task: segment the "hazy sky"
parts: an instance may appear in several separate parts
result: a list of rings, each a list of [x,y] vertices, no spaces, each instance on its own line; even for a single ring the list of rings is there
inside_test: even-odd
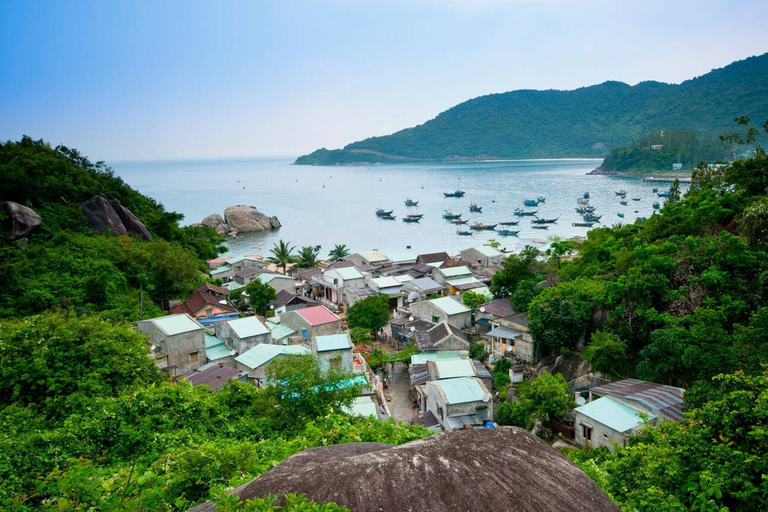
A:
[[[768,51],[768,3],[764,1],[706,1],[441,0],[213,1],[112,1],[43,2],[0,0],[0,140],[18,140],[24,134],[73,147],[95,160],[215,157],[263,155],[299,155],[320,147],[337,148],[349,142],[419,124],[458,103],[485,94],[520,89],[571,89],[615,79],[632,84],[649,79],[677,83],[738,60]]]

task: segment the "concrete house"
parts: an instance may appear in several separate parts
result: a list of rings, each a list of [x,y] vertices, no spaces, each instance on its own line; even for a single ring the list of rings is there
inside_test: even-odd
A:
[[[451,260],[451,257],[445,252],[439,252],[437,253],[430,253],[418,255],[417,262],[429,265],[435,267],[439,267],[445,262]]]
[[[137,330],[148,337],[150,343],[155,346],[155,359],[159,367],[175,367],[177,375],[182,375],[202,366],[207,363],[206,356],[205,331],[202,325],[186,314],[177,314],[137,322]]]
[[[462,260],[485,267],[498,266],[506,256],[505,254],[492,247],[486,246],[479,246],[466,249],[460,252],[461,258]]]
[[[368,287],[375,291],[375,292],[385,294],[389,296],[390,309],[394,310],[403,305],[403,301],[406,294],[403,290],[403,281],[407,281],[409,279],[402,279],[398,277],[379,277],[368,280]]]
[[[509,317],[501,318],[490,321],[491,330],[486,335],[489,341],[494,358],[505,356],[514,358],[521,362],[533,364],[537,363],[541,357],[539,348],[534,343],[528,325],[528,313],[519,313]]]
[[[293,277],[277,273],[263,273],[258,276],[258,280],[276,290],[276,292],[285,291],[291,293],[295,293],[298,280]]]
[[[342,332],[342,322],[340,318],[323,306],[314,306],[293,311],[289,311],[281,314],[279,318],[281,324],[292,329],[302,336],[305,340],[310,340],[316,336],[332,334],[338,334]]]
[[[488,331],[492,328],[491,321],[510,317],[516,314],[512,307],[508,298],[503,298],[490,301],[480,305],[475,312],[475,324],[480,327],[482,334]]]
[[[239,354],[242,354],[258,344],[272,344],[271,331],[255,316],[248,317],[234,320],[215,323],[215,330],[216,336],[223,340]]]
[[[613,442],[625,447],[627,438],[636,433],[645,426],[652,426],[664,421],[679,421],[683,420],[684,396],[684,389],[635,379],[626,379],[615,382],[590,388],[588,402],[575,409],[575,441],[580,445],[588,444],[592,447],[601,446],[613,449]]]
[[[444,351],[468,351],[470,347],[468,339],[460,329],[444,321],[428,330],[424,335],[415,337],[419,350],[423,352]]]
[[[491,394],[479,378],[468,377],[459,377],[426,382],[426,409],[434,415],[444,430],[449,432],[454,430],[463,429],[469,426],[482,426],[493,419],[493,402]]]
[[[269,309],[274,311],[278,315],[283,312],[290,311],[307,307],[311,305],[316,305],[316,302],[309,298],[297,295],[297,294],[282,290],[277,293],[276,299],[268,304]]]
[[[351,307],[358,302],[368,297],[377,295],[379,293],[369,288],[366,287],[362,288],[344,288],[344,300],[345,308],[347,309]]]
[[[313,337],[311,343],[311,354],[317,358],[319,366],[322,370],[337,369],[348,371],[352,371],[353,361],[353,347],[348,333],[337,334],[317,336]]]
[[[473,277],[471,270],[466,266],[452,266],[454,267],[439,268],[434,271],[433,278],[435,281],[444,286],[448,286],[448,280]]]
[[[285,356],[310,355],[310,348],[303,345],[274,345],[260,344],[235,358],[236,367],[247,374],[248,378],[255,380],[260,387],[263,386],[266,377],[266,373],[268,366],[272,361]]]
[[[291,337],[297,335],[296,331],[285,325],[267,320],[266,325],[270,330],[272,336],[273,344],[289,345]]]
[[[380,267],[391,264],[390,260],[380,252],[374,251],[356,253],[344,258],[358,265],[368,266],[374,268]]]
[[[434,279],[448,289],[448,293],[452,295],[457,293],[462,294],[467,291],[485,294],[490,296],[490,291],[485,283],[474,276],[468,267],[464,266],[453,266],[455,267],[440,268],[435,270]]]
[[[458,328],[463,328],[469,325],[471,320],[471,310],[463,304],[451,297],[443,297],[439,298],[410,304],[411,316],[437,324],[444,321]]]
[[[418,302],[434,296],[441,296],[446,289],[443,285],[441,285],[432,279],[427,277],[423,277],[407,281],[403,283],[403,291],[407,293],[406,302],[409,303]]]
[[[349,288],[365,288],[365,277],[358,269],[353,266],[338,268],[328,268],[317,277],[310,282],[318,291],[322,303],[331,307],[331,309],[345,309],[350,306],[346,303],[344,291]]]

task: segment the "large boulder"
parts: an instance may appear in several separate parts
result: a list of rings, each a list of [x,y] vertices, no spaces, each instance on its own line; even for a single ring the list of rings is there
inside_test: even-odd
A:
[[[121,220],[126,230],[129,234],[134,235],[146,241],[152,241],[152,237],[149,231],[143,223],[129,210],[123,206],[116,199],[110,200],[110,203]]]
[[[127,235],[128,233],[121,219],[109,201],[104,196],[96,196],[81,205],[81,209],[86,217],[89,227],[99,233],[103,233],[106,228],[111,235]]]
[[[7,201],[3,205],[4,210],[8,217],[7,236],[9,240],[19,240],[25,238],[41,225],[42,221],[41,217],[32,209],[14,202]]]
[[[594,482],[564,455],[522,429],[513,426],[494,429],[477,429],[437,435],[399,446],[377,443],[353,443],[309,449],[289,458],[260,477],[233,490],[243,500],[273,494],[279,497],[277,504],[283,504],[282,496],[287,493],[302,493],[315,502],[335,502],[357,512],[418,510],[423,511],[571,511],[616,512],[620,510]],[[196,512],[217,510],[211,501],[191,509]]]
[[[202,226],[216,229],[220,225],[224,224],[224,220],[221,215],[214,213],[204,218],[201,223]]]
[[[279,222],[276,217],[271,218],[260,212],[254,206],[247,206],[240,205],[228,207],[224,213],[224,219],[227,224],[241,233],[248,232],[256,232],[274,229],[273,223],[279,227]]]

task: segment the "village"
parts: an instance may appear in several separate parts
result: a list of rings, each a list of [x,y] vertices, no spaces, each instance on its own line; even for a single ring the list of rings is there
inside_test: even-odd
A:
[[[315,357],[320,369],[338,369],[354,376],[336,384],[342,387],[358,387],[362,392],[347,409],[346,413],[421,425],[435,432],[497,427],[495,411],[501,401],[514,401],[516,386],[542,373],[563,371],[566,375],[575,406],[547,425],[535,426],[555,435],[554,442],[570,447],[625,445],[628,438],[647,425],[681,420],[684,405],[682,388],[631,379],[613,382],[586,367],[570,371],[566,362],[542,355],[528,328],[528,312],[514,311],[508,298],[494,300],[488,285],[509,254],[491,246],[468,247],[453,258],[445,252],[418,254],[414,251],[380,252],[375,250],[347,255],[317,268],[300,269],[287,266],[284,273],[258,256],[207,260],[211,278],[220,280],[221,286],[205,283],[183,302],[171,304],[170,315],[139,321],[136,329],[149,337],[150,356],[164,373],[217,391],[233,379],[260,387],[269,386],[267,366],[276,359],[300,355]],[[389,320],[372,331],[370,344],[353,342],[345,313],[362,300],[383,295],[389,300]],[[250,309],[245,288],[255,280],[274,289],[275,297],[261,316]],[[493,371],[507,368],[509,388],[496,389]],[[470,308],[463,300],[468,292],[489,300]],[[385,363],[371,364],[374,351],[396,356]]]

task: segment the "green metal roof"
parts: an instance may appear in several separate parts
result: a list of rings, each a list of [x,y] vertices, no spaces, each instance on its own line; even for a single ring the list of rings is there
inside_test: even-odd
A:
[[[360,396],[355,398],[350,406],[344,408],[344,412],[353,416],[364,416],[362,417],[372,416],[378,419],[377,407],[373,400],[370,396]]]
[[[217,337],[206,332],[205,337],[206,355],[209,361],[214,361],[222,358],[231,356],[231,350],[226,346],[222,340]]]
[[[445,278],[462,276],[467,275],[471,275],[471,272],[469,268],[465,266],[461,266],[457,267],[451,267],[438,269],[438,271],[442,273]]]
[[[375,283],[376,287],[380,289],[385,288],[401,286],[402,283],[393,277],[380,277],[371,280],[371,282]]]
[[[284,279],[293,280],[294,278],[280,274],[266,273],[262,273],[256,278],[264,284],[268,284],[270,282],[275,279]]]
[[[643,421],[638,414],[638,411],[620,402],[609,397],[602,397],[575,409],[575,411],[618,432],[624,433],[643,423]],[[649,415],[649,420],[654,419],[654,416]]]
[[[289,337],[297,333],[296,331],[282,324],[275,323],[267,321],[267,327],[272,331],[272,340],[281,340]]]
[[[440,360],[461,359],[462,357],[461,352],[455,351],[448,351],[444,352],[427,352],[411,355],[411,364],[424,364],[427,360],[435,361]]]
[[[496,257],[504,254],[492,247],[488,246],[479,246],[473,248],[478,251],[484,255],[488,257]]]
[[[269,362],[276,357],[286,355],[310,355],[311,352],[309,348],[299,345],[286,345],[288,346],[265,344],[262,343],[257,345],[234,359],[250,369],[256,369]]]
[[[469,284],[478,283],[484,286],[481,281],[474,277],[475,276],[463,276],[452,278],[447,278],[446,283],[452,286],[459,286]]]
[[[176,314],[163,317],[158,317],[150,320],[148,320],[167,335],[171,336],[197,330],[201,330],[204,328],[185,314]]]
[[[472,361],[468,359],[455,358],[451,359],[436,360],[434,363],[440,380],[445,379],[459,377],[473,377],[476,375]]]
[[[454,378],[437,381],[433,383],[441,388],[446,398],[448,404],[457,404],[481,401],[490,401],[491,397],[486,392],[480,382],[476,378],[462,377]]]
[[[240,283],[236,281],[231,281],[223,284],[222,287],[230,291],[235,291],[240,289],[244,289],[247,285]]]
[[[226,321],[235,333],[240,339],[266,334],[271,331],[255,316]]]
[[[233,270],[230,266],[226,265],[225,265],[209,272],[211,276],[219,274]]]
[[[249,257],[237,257],[228,261],[227,260],[227,265],[233,265],[239,263],[243,261],[249,261],[259,263],[263,263],[261,260]]]
[[[340,277],[344,280],[362,279],[364,278],[363,274],[359,272],[356,268],[352,267],[346,267],[342,268],[338,268],[332,269],[338,273]]]
[[[330,351],[351,349],[352,345],[348,334],[345,333],[341,334],[318,336],[314,339],[317,347],[317,352],[323,352]]]
[[[446,314],[451,315],[465,313],[472,311],[469,308],[457,301],[450,297],[443,297],[435,299],[428,301],[436,307],[445,312]]]

